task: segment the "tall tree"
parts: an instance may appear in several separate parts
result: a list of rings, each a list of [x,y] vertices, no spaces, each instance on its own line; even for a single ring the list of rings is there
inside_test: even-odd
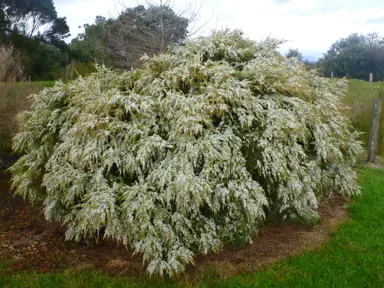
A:
[[[106,31],[108,22],[105,17],[97,16],[94,24],[84,24],[84,33],[79,34],[77,37],[72,40],[71,45],[72,52],[75,58],[83,62],[95,62],[95,61],[109,65],[110,65],[109,57],[105,47]]]
[[[49,30],[45,32],[43,36],[48,40],[51,42],[55,42],[60,41],[70,36],[69,31],[69,26],[68,26],[66,21],[66,17],[61,17],[63,18],[58,17],[53,21],[51,26]]]
[[[41,28],[49,29],[58,17],[54,4],[52,0],[2,0],[0,7],[4,16],[5,23],[8,24],[7,30],[17,29],[22,34],[31,37],[39,33]]]
[[[34,80],[51,80],[59,78],[61,73],[69,59],[69,47],[63,40],[69,36],[69,28],[66,22],[66,17],[59,18],[52,0],[1,0],[0,5],[0,41],[7,44],[12,43],[15,49],[20,52],[21,58],[25,68],[26,75],[30,75]]]
[[[187,37],[188,19],[180,17],[168,6],[164,5],[157,6],[151,5],[148,9],[143,6],[138,6],[134,8],[128,8],[114,21],[109,24],[107,29],[106,40],[107,46],[112,53],[114,59],[113,61],[118,68],[126,69],[137,67],[139,58],[145,53],[151,55],[163,52],[172,44],[178,44]]]
[[[147,7],[140,5],[134,8],[127,8],[115,19],[106,19],[100,16],[96,18],[95,24],[89,25],[84,25],[85,32],[72,41],[71,46],[75,54],[79,56],[83,61],[93,59],[120,69],[127,70],[139,66],[139,60],[143,54],[153,55],[166,51],[171,44],[179,44],[188,36],[188,30],[189,20],[179,15],[167,4],[160,5],[155,5],[149,4]]]
[[[336,77],[347,77],[367,80],[369,73],[374,73],[376,80],[384,80],[384,40],[376,33],[372,33],[367,35],[352,34],[346,38],[342,38],[335,42],[319,61],[320,70],[324,75],[329,76],[333,72]]]

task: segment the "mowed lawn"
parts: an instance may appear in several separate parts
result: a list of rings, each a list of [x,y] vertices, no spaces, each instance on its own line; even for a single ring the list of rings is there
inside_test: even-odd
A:
[[[384,287],[384,170],[361,167],[359,170],[363,195],[355,197],[350,206],[350,213],[351,219],[340,228],[329,242],[322,248],[293,257],[262,271],[257,271],[252,274],[243,275],[226,279],[221,278],[217,275],[207,273],[201,277],[200,281],[190,286],[201,287]],[[134,287],[175,287],[179,286],[170,280],[114,278],[98,274],[95,272],[86,270],[78,272],[70,270],[57,274],[40,274],[32,272],[23,272],[17,275],[7,276],[7,271],[0,266],[0,287]]]

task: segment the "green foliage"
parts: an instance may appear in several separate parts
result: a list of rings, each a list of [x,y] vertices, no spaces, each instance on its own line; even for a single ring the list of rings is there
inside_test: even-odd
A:
[[[170,45],[180,44],[187,36],[188,20],[178,15],[167,5],[146,7],[140,5],[134,8],[128,8],[120,14],[118,18],[105,20],[105,18],[100,16],[96,17],[95,24],[89,25],[84,25],[85,31],[72,41],[71,46],[78,59],[83,62],[96,61],[100,64],[103,64],[124,70],[138,67],[140,58],[145,54],[151,55],[160,53],[166,51]]]
[[[52,87],[55,85],[55,81],[36,81],[31,84],[36,85],[41,85],[45,88]]]
[[[57,34],[64,35],[68,33],[69,29],[64,18],[58,18],[54,4],[52,0],[38,0],[40,1],[30,0],[17,1],[11,0],[2,0],[0,4],[0,10],[3,12],[0,14],[4,24],[0,28],[4,29],[7,32],[15,31],[27,37],[31,37],[39,34],[39,29],[47,25],[51,25],[51,27],[44,27],[49,29],[44,29],[50,34]],[[61,29],[58,29],[59,25]]]
[[[65,74],[61,79],[62,81],[67,82],[71,80],[77,79],[80,76],[86,76],[92,73],[97,71],[96,67],[94,63],[73,62],[71,62],[71,63],[67,65],[65,71],[66,69]]]
[[[107,51],[106,53],[104,46],[104,42],[106,37],[106,21],[104,17],[98,16],[96,19],[95,24],[90,25],[85,23],[84,27],[85,31],[72,40],[71,44],[71,48],[76,59],[84,63],[97,61],[102,64],[108,65],[110,64],[109,59],[106,55]]]
[[[287,58],[293,58],[293,57],[297,58],[301,61],[303,61],[303,56],[299,51],[298,49],[289,49],[288,53],[286,55]]]
[[[42,39],[30,38],[16,33],[11,35],[10,39],[21,55],[23,64],[25,68],[25,77],[28,79],[30,75],[32,81],[47,80],[56,80],[62,77],[64,73],[66,65],[70,57],[70,52],[64,41],[64,47],[60,47],[60,45],[55,45],[40,40]]]
[[[86,76],[94,72],[96,72],[96,68],[94,63],[90,63],[76,62],[74,68],[77,74],[81,76]]]
[[[11,43],[21,56],[22,61],[24,68],[24,76],[27,77],[31,76],[32,80],[54,80],[58,79],[63,75],[65,67],[69,60],[70,54],[70,50],[67,44],[62,40],[69,36],[69,28],[66,22],[66,18],[59,18],[52,0],[42,0],[36,1],[32,0],[22,1],[14,1],[8,0],[0,2],[0,38],[1,43]],[[41,29],[46,32],[40,33]]]
[[[59,42],[64,39],[70,36],[69,31],[69,26],[68,26],[66,21],[66,17],[62,17],[61,19],[60,17],[53,20],[51,28],[43,35],[49,40],[47,41],[52,42],[50,43]]]
[[[334,43],[322,59],[319,60],[319,67],[321,72],[328,77],[330,77],[332,71],[335,77],[345,77],[364,80],[369,80],[369,73],[374,73],[374,80],[379,81],[384,80],[384,40],[374,33],[372,34],[365,35],[351,34],[348,38],[343,38]]]
[[[294,58],[286,59],[275,50],[281,42],[271,39],[258,43],[245,39],[239,31],[222,31],[190,41],[170,53],[145,59],[143,69],[122,73],[101,68],[89,77],[65,84],[59,83],[37,95],[31,110],[20,115],[21,124],[19,133],[14,138],[13,149],[24,154],[11,169],[13,184],[17,194],[34,201],[39,189],[33,185],[41,178],[47,194],[44,207],[46,219],[63,221],[67,226],[66,238],[78,240],[98,235],[102,229],[106,237],[112,237],[142,253],[149,273],[174,275],[183,271],[187,263],[193,263],[194,254],[217,251],[228,242],[249,241],[262,224],[266,216],[272,215],[316,221],[318,198],[331,190],[348,195],[359,193],[355,172],[350,168],[361,149],[358,133],[352,131],[341,100],[348,86],[345,81],[331,81],[307,71],[303,63]]]
[[[189,23],[187,19],[178,15],[167,5],[145,7],[141,5],[134,8],[128,8],[120,14],[117,19],[106,19],[100,16],[96,17],[95,25],[84,25],[85,31],[72,41],[71,45],[67,45],[63,40],[69,36],[69,29],[65,17],[59,18],[52,0],[29,1],[17,1],[7,0],[0,2],[0,42],[7,44],[12,44],[21,56],[24,68],[24,76],[28,78],[30,76],[33,81],[42,80],[56,80],[61,79],[65,81],[69,78],[67,69],[74,62],[79,66],[77,71],[81,75],[87,75],[94,70],[92,66],[95,62],[111,67],[127,70],[139,66],[139,58],[145,54],[151,55],[166,51],[171,44],[179,44],[187,37],[187,28]]]

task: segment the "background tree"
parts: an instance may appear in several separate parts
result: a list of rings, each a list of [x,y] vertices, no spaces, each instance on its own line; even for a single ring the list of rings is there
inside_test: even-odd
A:
[[[156,6],[151,5],[148,9],[141,5],[134,8],[129,8],[122,12],[118,18],[107,26],[106,40],[106,44],[111,53],[114,65],[121,69],[130,69],[138,66],[138,61],[143,54],[153,55],[163,52],[172,44],[180,44],[187,36],[188,19],[179,16],[167,5]]]
[[[63,40],[69,36],[69,29],[65,17],[59,18],[52,0],[42,0],[38,1],[32,0],[3,0],[0,4],[0,42],[6,45],[12,44],[15,49],[20,55],[24,70],[25,76],[31,76],[31,80],[55,80],[61,77],[71,57],[70,47]]]
[[[55,19],[52,23],[52,25],[49,30],[46,31],[43,35],[45,39],[52,43],[57,43],[70,36],[69,30],[69,26],[68,26],[66,21],[66,17],[62,17],[61,19],[60,17]]]
[[[52,0],[3,0],[0,5],[4,19],[4,23],[9,27],[4,28],[9,31],[16,30],[20,33],[26,36],[31,37],[40,33],[41,27],[48,31],[53,26],[58,18],[54,4]]]
[[[166,51],[170,45],[179,44],[188,36],[188,26],[197,14],[193,13],[189,18],[183,17],[185,11],[178,14],[173,10],[168,2],[162,2],[158,5],[151,2],[147,2],[147,8],[143,4],[133,8],[125,8],[116,19],[106,19],[100,16],[96,17],[95,23],[91,25],[84,25],[85,31],[72,41],[71,46],[76,56],[84,62],[94,60],[98,62],[124,70],[128,70],[139,66],[139,60],[144,54],[153,55]]]
[[[286,58],[291,58],[295,57],[299,59],[301,61],[303,61],[303,56],[296,47],[296,49],[294,49],[290,48],[287,54],[286,53]]]
[[[63,41],[69,36],[69,29],[65,17],[59,18],[52,0],[43,0],[39,1],[31,0],[5,0],[0,3],[0,37],[1,43],[8,44],[12,43],[15,49],[20,53],[26,76],[31,76],[31,80],[55,80],[61,78],[68,79],[68,75],[75,75],[72,70],[87,74],[93,71],[93,62],[103,63],[108,66],[124,70],[128,70],[139,66],[139,59],[145,54],[152,55],[164,52],[172,45],[179,45],[189,34],[188,27],[195,19],[199,10],[189,7],[180,13],[176,13],[170,5],[170,1],[155,3],[151,1],[146,1],[146,6],[140,5],[134,8],[125,8],[116,19],[107,19],[101,16],[97,16],[94,25],[84,25],[85,31],[73,40],[70,46]],[[192,28],[192,32],[200,29]]]
[[[106,18],[101,16],[97,16],[94,24],[84,24],[84,33],[78,34],[78,36],[71,41],[71,49],[73,54],[76,59],[84,63],[95,62],[103,63],[110,66],[109,55],[106,50],[105,44],[106,40],[106,36],[107,24],[108,22]],[[109,20],[110,23],[113,20]]]
[[[334,43],[319,61],[318,63],[320,70],[325,76],[330,76],[332,71],[336,77],[346,77],[367,80],[369,76],[369,73],[374,73],[374,80],[384,80],[384,40],[376,33],[366,35],[352,34],[346,38],[342,38]]]

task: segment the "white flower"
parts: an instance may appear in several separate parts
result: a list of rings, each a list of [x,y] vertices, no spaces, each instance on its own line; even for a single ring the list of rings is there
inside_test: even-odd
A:
[[[133,247],[137,253],[142,253],[150,273],[174,275],[183,271],[188,263],[193,263],[194,254],[217,251],[228,241],[249,241],[265,220],[265,211],[274,211],[283,217],[300,217],[311,220],[317,217],[318,198],[332,190],[345,194],[359,193],[355,172],[350,167],[361,148],[357,133],[353,133],[340,98],[346,91],[346,81],[332,82],[307,71],[302,63],[281,56],[275,49],[282,42],[272,39],[259,43],[244,39],[240,31],[220,31],[210,36],[188,41],[171,53],[150,58],[146,56],[144,67],[132,72],[119,73],[100,67],[94,75],[65,84],[61,83],[34,96],[35,100],[31,110],[22,114],[19,133],[14,138],[13,148],[24,154],[11,169],[13,173],[13,186],[18,194],[33,201],[37,196],[38,190],[35,186],[42,177],[47,196],[44,205],[46,219],[56,219],[67,224],[66,238],[79,240],[83,237],[96,236],[103,227],[106,235]]]

